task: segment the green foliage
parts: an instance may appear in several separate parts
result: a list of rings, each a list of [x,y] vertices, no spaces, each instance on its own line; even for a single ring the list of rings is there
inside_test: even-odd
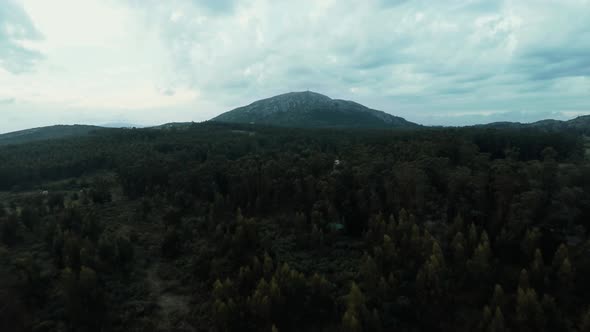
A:
[[[487,331],[492,332],[502,332],[507,331],[507,330],[505,326],[504,317],[500,308],[496,307],[493,318],[492,319],[488,327]]]
[[[445,290],[444,279],[445,281],[445,262],[440,248],[437,242],[434,242],[433,247],[433,252],[418,273],[416,280],[416,289],[419,299],[425,303],[431,304],[435,304],[439,301]]]
[[[537,248],[534,254],[534,260],[531,262],[530,269],[532,277],[532,280],[536,288],[542,288],[546,283],[546,277],[545,266],[543,258],[541,251]]]
[[[84,331],[100,331],[104,312],[102,292],[98,283],[98,279],[94,270],[83,266],[78,273],[68,268],[64,269],[61,274],[61,280],[66,311],[70,324],[74,329]]]
[[[579,325],[579,331],[582,332],[589,332],[590,330],[590,310],[585,310],[587,311],[584,311],[581,317]]]
[[[518,288],[516,299],[516,320],[521,331],[531,331],[544,329],[545,323],[545,319],[542,306],[539,302],[537,295],[534,289],[526,289]]]
[[[168,230],[163,237],[161,245],[161,251],[164,256],[173,258],[179,255],[181,250],[181,238],[176,230]]]
[[[342,318],[342,331],[357,332],[363,331],[362,322],[362,315],[367,309],[365,306],[365,300],[364,296],[358,286],[353,282],[350,287],[350,291],[346,297],[346,310]]]
[[[0,263],[0,297],[14,299],[14,317],[24,330],[123,331],[182,330],[253,331],[473,331],[564,331],[585,328],[590,287],[584,282],[589,276],[587,221],[590,216],[590,167],[580,159],[576,136],[551,134],[533,130],[503,131],[482,128],[409,131],[381,131],[299,130],[205,123],[174,129],[108,131],[79,139],[0,147],[0,190],[0,200],[0,235],[5,245]]]
[[[536,228],[529,231],[527,228],[526,234],[521,244],[521,249],[526,259],[530,260],[532,259],[536,249],[538,248],[541,235],[540,230]]]
[[[18,219],[15,215],[11,214],[4,218],[5,219],[0,219],[0,231],[2,242],[7,245],[13,245],[17,243],[19,239],[19,233],[20,225]]]
[[[492,254],[489,242],[486,238],[482,237],[482,241],[475,249],[472,258],[468,261],[467,266],[469,271],[474,279],[475,280],[480,280],[489,278],[492,271],[492,267],[491,262]]]

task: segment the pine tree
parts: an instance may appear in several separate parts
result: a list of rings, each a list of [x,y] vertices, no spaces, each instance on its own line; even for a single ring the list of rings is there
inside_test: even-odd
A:
[[[567,308],[572,304],[572,292],[574,284],[574,277],[575,279],[574,271],[570,262],[569,258],[566,257],[563,261],[557,273],[558,288],[557,293],[558,298],[561,305]]]
[[[385,302],[390,300],[393,296],[393,288],[392,288],[384,277],[380,277],[377,287],[377,296],[380,300],[381,302]]]
[[[467,264],[468,269],[474,279],[475,280],[482,279],[486,279],[490,278],[490,274],[492,269],[491,262],[492,253],[490,246],[489,241],[482,241],[476,248],[472,257]]]
[[[492,311],[489,306],[486,305],[483,310],[481,322],[479,324],[479,329],[483,331],[488,330],[486,329],[490,326],[492,319]]]
[[[418,295],[423,303],[436,303],[444,293],[444,275],[443,277],[445,266],[444,257],[440,248],[437,242],[434,242],[432,252],[433,252],[428,260],[419,271],[416,278],[416,291]]]
[[[315,224],[313,224],[309,239],[310,239],[310,244],[308,245],[312,248],[320,248],[323,246],[324,240],[324,234],[322,230]]]
[[[579,327],[579,332],[590,332],[590,309],[586,309],[588,310],[584,311],[580,320]]]
[[[215,322],[219,329],[223,331],[227,330],[226,324],[230,318],[229,310],[228,309],[226,303],[220,300],[215,300],[214,304],[213,305],[213,318]]]
[[[516,306],[516,320],[518,323],[521,331],[527,331],[542,330],[545,325],[545,320],[543,312],[543,309],[538,300],[537,294],[534,289],[530,288],[526,290],[519,288],[517,293]]]
[[[347,309],[347,310],[343,316],[342,321],[342,331],[347,332],[360,332],[362,331],[361,324],[356,314],[356,313],[349,309]]]
[[[489,332],[502,332],[506,331],[505,323],[504,321],[504,317],[502,313],[502,310],[498,307],[496,307],[494,314],[494,316],[491,321],[487,330]]]
[[[265,278],[270,278],[271,275],[274,270],[274,266],[273,261],[269,254],[267,253],[265,253],[262,267],[262,271]]]
[[[375,292],[376,291],[379,279],[379,272],[377,266],[375,262],[371,256],[367,254],[364,255],[363,262],[360,268],[360,279],[362,283],[363,288],[370,294],[376,295]]]
[[[387,221],[386,228],[386,234],[388,234],[390,236],[395,236],[397,231],[397,223],[393,214],[390,214],[390,215]]]
[[[490,307],[493,308],[505,308],[506,299],[504,291],[501,285],[497,284],[495,286],[493,295],[490,303]]]
[[[538,228],[534,228],[532,229],[527,229],[526,233],[521,243],[521,250],[524,257],[527,261],[532,260],[536,248],[538,247],[541,235],[541,234]]]
[[[383,271],[389,271],[393,268],[396,259],[397,253],[395,246],[392,239],[389,235],[384,235],[383,238],[382,252],[383,258]]]
[[[445,269],[446,265],[444,256],[441,248],[437,241],[433,241],[431,247],[432,245],[431,255],[435,257],[440,265],[441,270]]]
[[[343,316],[342,321],[342,327],[343,331],[354,332],[358,332],[362,331],[362,320],[361,315],[367,310],[365,306],[365,299],[360,289],[355,282],[352,282],[350,291],[346,298],[347,302],[347,307],[346,311]]]
[[[553,270],[556,272],[559,271],[559,270],[562,265],[564,260],[569,257],[568,250],[567,246],[565,244],[561,244],[554,255],[552,263]]]
[[[359,312],[364,307],[365,303],[365,299],[360,289],[355,282],[352,282],[350,291],[347,297],[347,304],[348,308],[354,310],[355,312]]]
[[[467,244],[469,251],[469,252],[473,252],[476,248],[478,245],[478,235],[477,230],[474,224],[472,223],[471,222],[467,235],[468,235],[467,240]]]
[[[215,299],[219,299],[225,301],[233,297],[234,294],[233,289],[233,282],[228,278],[226,278],[224,282],[221,282],[218,278],[214,283],[213,288],[213,292],[212,292]]]
[[[530,269],[533,283],[537,289],[541,289],[544,285],[545,281],[545,267],[541,251],[537,247],[534,254],[534,259],[531,264]]]
[[[573,271],[572,266],[569,260],[569,258],[565,258],[559,269],[558,274],[559,281],[561,286],[566,289],[570,289],[573,285],[574,274]]]
[[[381,238],[383,234],[387,234],[386,225],[385,221],[382,215],[380,214],[370,219],[368,225],[368,230],[366,234],[366,238],[368,245],[372,245],[378,243]]]
[[[401,234],[399,235],[406,234],[410,231],[412,224],[411,226],[409,215],[405,209],[401,209],[399,213],[399,219],[397,227],[397,231]]]
[[[269,295],[270,291],[270,287],[268,283],[263,279],[261,279],[258,284],[253,294],[249,299],[249,303],[250,309],[253,315],[258,319],[259,323],[263,326],[267,325],[270,320],[271,316],[271,303]]]

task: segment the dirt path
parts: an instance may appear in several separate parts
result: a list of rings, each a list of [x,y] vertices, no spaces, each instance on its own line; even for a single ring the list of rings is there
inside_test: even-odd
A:
[[[149,295],[150,301],[156,304],[158,308],[152,321],[157,322],[157,331],[166,331],[191,332],[196,330],[187,322],[187,317],[190,316],[190,296],[183,294],[177,290],[178,286],[178,281],[164,276],[164,272],[167,268],[166,263],[161,261],[159,257],[158,246],[160,231],[157,226],[151,225],[144,225],[143,232],[143,238],[140,245],[143,255],[147,261],[145,265],[145,279],[149,288]]]
[[[155,263],[152,267],[149,268],[147,275],[147,280],[150,286],[152,295],[155,299],[160,308],[162,317],[166,320],[168,320],[172,317],[185,315],[189,313],[188,296],[174,294],[167,291],[166,282],[159,277],[158,272],[160,265],[159,263]]]

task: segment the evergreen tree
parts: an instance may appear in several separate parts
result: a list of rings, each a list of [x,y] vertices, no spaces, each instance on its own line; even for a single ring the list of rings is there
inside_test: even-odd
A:
[[[541,234],[538,228],[534,228],[532,229],[527,229],[526,233],[521,243],[521,250],[525,259],[528,261],[532,260],[536,248],[538,247],[541,235]]]
[[[492,298],[490,302],[490,307],[493,308],[504,309],[506,304],[506,299],[504,291],[501,285],[496,284],[494,288],[494,292]]]
[[[497,306],[494,312],[494,315],[488,327],[487,331],[490,332],[502,332],[507,331],[505,326],[504,317],[502,313],[502,310],[498,307]]]
[[[379,272],[376,263],[370,255],[364,254],[363,261],[360,268],[360,276],[361,284],[366,291],[373,296],[375,296],[379,280]]]
[[[568,250],[567,246],[565,244],[561,244],[558,248],[554,255],[552,263],[553,271],[558,272],[561,267],[565,259],[569,257]]]
[[[360,289],[353,281],[351,285],[350,291],[346,297],[346,304],[347,302],[346,310],[343,316],[342,321],[342,327],[343,331],[358,332],[363,331],[362,324],[362,317],[363,313],[367,310],[365,306],[365,298]]]
[[[471,223],[468,230],[467,237],[467,244],[469,252],[472,252],[477,248],[478,244],[478,233],[476,228],[474,224],[472,223]]]
[[[541,251],[537,248],[534,254],[534,259],[530,265],[530,269],[534,286],[538,289],[542,289],[545,283],[545,267]]]
[[[544,329],[545,323],[545,319],[542,307],[538,300],[537,294],[533,288],[526,289],[519,288],[517,293],[516,304],[516,318],[520,331],[532,331]]]
[[[584,311],[581,317],[579,325],[579,332],[590,332],[590,309],[588,309]]]
[[[429,303],[434,304],[438,303],[444,293],[445,288],[444,283],[445,278],[444,273],[445,266],[444,257],[440,248],[437,242],[434,242],[433,247],[432,254],[428,260],[419,271],[416,278],[416,291],[421,301],[425,304]]]
[[[489,242],[487,241],[482,241],[476,248],[472,257],[467,264],[468,269],[471,275],[474,280],[486,280],[490,278],[490,274],[492,269],[491,262],[492,254]]]

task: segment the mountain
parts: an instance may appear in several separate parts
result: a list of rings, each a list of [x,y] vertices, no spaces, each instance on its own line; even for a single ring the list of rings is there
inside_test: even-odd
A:
[[[153,129],[157,129],[168,130],[173,129],[182,130],[190,128],[194,123],[195,122],[172,122],[170,123],[166,123],[161,125],[149,127],[149,128]]]
[[[336,99],[332,99],[324,95],[308,91],[306,92],[292,92],[257,101],[249,105],[240,107],[215,117],[211,121],[234,123],[242,123],[259,124],[288,127],[323,128],[417,128],[419,125],[381,111],[371,109],[355,102]]]
[[[476,126],[481,127],[503,129],[507,128],[511,129],[530,128],[535,128],[540,130],[553,132],[558,131],[564,131],[577,132],[583,134],[590,134],[590,115],[586,115],[584,116],[579,116],[573,119],[565,121],[549,119],[530,123],[508,122],[497,122],[486,124]]]
[[[0,134],[0,145],[17,144],[43,140],[54,139],[77,136],[85,136],[96,130],[103,129],[102,127],[87,125],[55,125],[53,126],[41,127],[12,132],[4,134]]]
[[[571,120],[567,121],[566,122],[566,128],[574,130],[581,130],[585,132],[586,133],[590,132],[590,115],[586,115],[582,116],[579,116]]]

